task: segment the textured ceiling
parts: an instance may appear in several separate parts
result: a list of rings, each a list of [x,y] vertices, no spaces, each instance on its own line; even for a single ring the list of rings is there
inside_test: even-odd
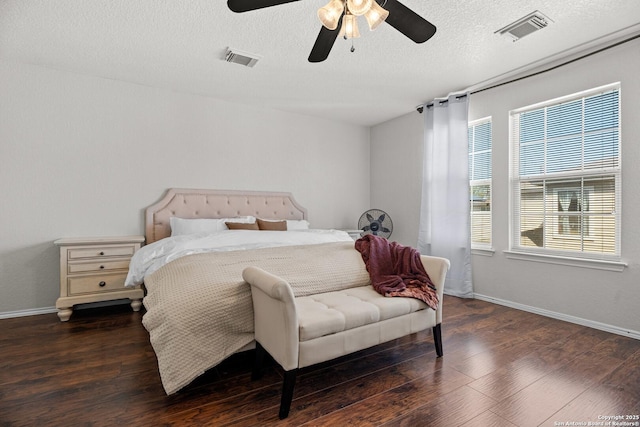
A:
[[[640,0],[520,0],[401,0],[404,4],[434,24],[438,30],[432,39],[423,44],[416,44],[385,23],[372,33],[362,17],[359,21],[362,37],[354,40],[355,52],[350,52],[351,42],[338,39],[327,61],[313,65],[306,60],[320,28],[315,11],[329,0],[305,0],[241,14],[229,11],[224,0],[0,0],[0,59],[21,62],[205,96],[262,107],[279,109],[361,125],[374,125],[407,113],[425,101],[481,84],[548,59],[623,35],[640,33]],[[537,9],[554,21],[548,27],[514,43],[507,37],[494,34],[498,29]],[[225,62],[223,57],[228,46],[263,56],[253,69]]]

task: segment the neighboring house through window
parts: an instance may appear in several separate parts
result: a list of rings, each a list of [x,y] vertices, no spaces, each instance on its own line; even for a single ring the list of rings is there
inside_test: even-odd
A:
[[[491,222],[491,196],[492,188],[491,184],[492,170],[492,130],[490,118],[483,118],[469,123],[468,131],[469,151],[469,172],[470,186],[471,240],[472,248],[486,249],[490,248],[492,243]]]
[[[621,201],[620,118],[619,84],[615,84],[514,111],[510,115],[512,152],[511,165],[512,236],[511,247],[516,251],[595,259],[620,259],[620,205]]]

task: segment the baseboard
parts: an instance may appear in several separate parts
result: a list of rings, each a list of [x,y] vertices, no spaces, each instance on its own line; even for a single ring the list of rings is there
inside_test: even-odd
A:
[[[42,308],[30,309],[6,312],[0,312],[0,319],[4,319],[45,314],[56,313],[59,311],[54,307],[44,307]],[[74,311],[88,309],[117,305],[130,304],[130,300],[126,298],[124,299],[101,301],[91,303],[79,304],[74,306]]]
[[[4,319],[20,317],[45,314],[57,313],[57,309],[54,307],[42,307],[44,308],[30,309],[13,311],[5,312],[0,312],[0,319]]]
[[[626,329],[594,321],[547,310],[510,301],[475,293],[474,297],[480,300],[493,303],[536,314],[592,328],[640,340],[640,332]]]

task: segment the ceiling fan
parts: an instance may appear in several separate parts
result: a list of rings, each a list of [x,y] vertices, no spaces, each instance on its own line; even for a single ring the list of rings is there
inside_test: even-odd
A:
[[[416,43],[423,43],[432,37],[436,31],[436,27],[397,0],[371,0],[370,4],[385,16],[373,25],[369,22],[370,28],[374,29],[380,23],[384,21]],[[332,0],[327,6],[319,11],[319,17],[323,9],[336,4],[341,7],[334,20],[334,25],[327,25],[321,17],[323,24],[309,56],[309,62],[322,62],[327,58],[338,35],[343,35],[347,38],[359,36],[348,33],[351,26],[342,25],[349,20],[355,18],[356,13],[352,13],[348,7],[353,3],[367,3],[368,0]],[[227,3],[230,10],[240,13],[279,5],[301,0],[228,0]]]

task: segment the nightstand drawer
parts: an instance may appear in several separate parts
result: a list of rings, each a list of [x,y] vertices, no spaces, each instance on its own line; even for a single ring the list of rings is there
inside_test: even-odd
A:
[[[132,256],[137,248],[132,245],[124,245],[122,246],[109,246],[82,248],[73,248],[68,250],[68,260],[90,258],[120,256]]]
[[[116,290],[125,290],[124,283],[127,273],[119,273],[121,274],[100,275],[80,277],[73,278],[69,277],[68,279],[69,295],[75,295],[87,293],[104,292]]]
[[[121,260],[110,260],[100,261],[84,262],[68,263],[68,273],[70,274],[92,272],[97,272],[115,270],[119,270],[128,269],[129,265],[129,259],[125,259]]]

